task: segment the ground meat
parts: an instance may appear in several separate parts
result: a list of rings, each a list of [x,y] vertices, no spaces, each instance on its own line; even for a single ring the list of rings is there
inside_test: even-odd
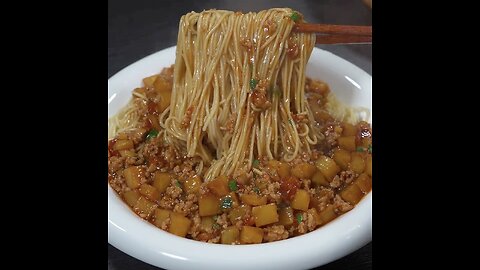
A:
[[[221,216],[220,214],[216,220],[216,223],[220,225],[223,229],[226,229],[227,228],[229,224],[228,223],[227,214],[225,213],[224,212]]]
[[[337,140],[340,135],[339,133],[335,132],[334,127],[330,126],[331,127],[328,127],[324,133],[326,141],[326,142],[330,147],[331,148],[336,147],[338,143]]]
[[[280,188],[280,183],[278,182],[273,182],[269,181],[268,184],[268,185],[265,191],[265,195],[267,196],[269,204],[273,202],[279,204],[281,201],[281,193],[279,192]]]
[[[219,243],[220,241],[220,236],[218,236],[216,237],[211,239],[206,242],[210,243]]]
[[[169,210],[173,210],[175,202],[175,200],[167,196],[165,196],[160,199],[159,204],[160,208],[166,209]]]
[[[263,229],[264,233],[263,239],[267,242],[271,242],[281,240],[288,238],[289,234],[288,232],[283,225],[273,225],[275,226],[270,226]]]
[[[303,221],[299,223],[297,229],[298,229],[298,233],[303,234],[307,233],[308,231],[308,227],[305,221]]]
[[[332,181],[330,182],[330,186],[334,188],[337,188],[343,185],[351,183],[354,179],[355,179],[356,175],[353,171],[347,170],[348,171],[343,171],[339,173],[341,174],[336,175]]]
[[[167,231],[170,225],[171,221],[170,217],[169,217],[165,219],[161,224],[160,228],[166,231]]]
[[[173,211],[176,212],[186,215],[193,213],[198,209],[198,203],[197,205],[198,200],[196,195],[194,194],[189,194],[186,199],[187,200],[181,200],[177,203],[175,205]]]
[[[171,186],[167,187],[165,195],[173,199],[175,199],[179,197],[182,194],[183,190],[179,187],[177,185],[177,181],[176,179],[172,179],[171,182]]]
[[[108,160],[108,165],[109,173],[115,173],[122,169],[124,169],[124,165],[125,159],[124,157],[120,157],[114,156],[109,159]]]
[[[241,46],[245,47],[248,50],[246,51],[251,51],[253,47],[253,44],[251,40],[247,38],[241,38],[240,41]]]
[[[263,26],[264,28],[264,32],[267,33],[269,34],[267,35],[271,35],[276,32],[277,25],[276,25],[275,21],[269,19],[267,20],[266,20]]]
[[[200,233],[201,225],[201,219],[198,213],[191,218],[192,220],[193,221],[188,233],[195,239],[198,234]]]
[[[127,189],[128,188],[125,182],[125,179],[123,173],[121,173],[119,174],[109,175],[109,182],[113,189],[118,193],[123,194]]]
[[[317,211],[314,209],[309,209],[306,213],[306,223],[308,230],[309,231],[313,231],[316,227],[318,225],[314,215],[316,215],[313,213]],[[304,217],[305,219],[305,214]]]
[[[302,179],[302,185],[303,189],[309,190],[311,186],[311,180],[309,179]]]
[[[186,128],[190,125],[191,119],[192,114],[194,109],[194,106],[190,106],[187,110],[185,114],[184,119],[182,121],[181,126],[182,128]]]
[[[321,187],[319,191],[316,192],[315,200],[317,201],[317,210],[322,211],[323,211],[328,204],[332,201],[334,197],[334,191],[328,188]]]
[[[139,128],[133,131],[128,133],[128,136],[130,140],[132,140],[135,145],[136,145],[144,141],[145,140],[145,136],[147,132],[147,130],[143,128]]]
[[[336,210],[342,212],[347,212],[354,208],[353,207],[353,206],[347,202],[346,202],[338,195],[336,195],[334,199],[334,206]]]
[[[135,166],[139,165],[144,164],[144,160],[143,156],[136,156],[134,157],[127,157],[125,161],[125,167]]]

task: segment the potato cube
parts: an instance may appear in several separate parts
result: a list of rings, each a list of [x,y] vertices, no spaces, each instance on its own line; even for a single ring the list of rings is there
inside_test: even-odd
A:
[[[200,228],[204,231],[206,231],[212,229],[214,224],[216,223],[212,216],[208,216],[204,217],[201,217],[201,221]]]
[[[113,149],[117,151],[124,150],[133,149],[134,147],[133,141],[126,139],[128,140],[117,140],[114,145],[113,148]]]
[[[317,210],[315,209],[317,208],[312,208],[308,210],[308,214],[309,212],[313,217],[314,220],[316,224],[316,226],[322,225],[323,223],[323,222],[320,217],[320,215],[319,215]]]
[[[139,189],[140,194],[144,195],[144,196],[153,201],[155,201],[159,198],[160,194],[160,193],[154,186],[147,184],[142,184]]]
[[[329,222],[338,216],[336,214],[334,205],[330,204],[324,210],[319,213],[320,220],[322,221],[322,225],[323,225]]]
[[[160,94],[164,92],[171,92],[172,90],[172,86],[169,81],[167,81],[164,77],[160,76],[158,76],[155,81],[154,80],[153,86],[158,93]]]
[[[360,188],[360,189],[362,192],[367,193],[371,190],[372,186],[372,181],[370,177],[367,174],[363,173],[353,182]]]
[[[148,219],[153,212],[158,206],[157,204],[150,201],[149,200],[142,196],[141,195],[135,206],[134,207],[135,211],[139,214],[143,214],[147,216],[144,218]]]
[[[247,205],[241,205],[241,206],[234,208],[228,213],[228,217],[231,223],[234,224],[238,221],[243,219],[246,214],[251,211],[251,207]]]
[[[241,197],[240,198],[243,203],[253,206],[265,205],[267,202],[267,197],[258,195],[259,194],[243,194],[239,196]]]
[[[329,183],[323,174],[319,171],[317,171],[313,176],[311,180],[314,187],[325,186],[329,186]]]
[[[279,224],[285,226],[293,224],[294,220],[294,218],[293,209],[290,207],[279,208]]]
[[[317,169],[315,166],[305,162],[303,162],[293,166],[293,167],[291,170],[291,174],[299,178],[308,179],[310,179],[317,170]]]
[[[330,158],[326,156],[321,156],[316,162],[317,167],[327,179],[330,182],[334,178],[336,174],[340,172],[340,168],[333,159]]]
[[[258,206],[252,208],[252,216],[254,217],[255,223],[256,226],[259,227],[277,222],[279,220],[279,216],[277,212],[277,207],[275,203],[271,203],[266,205]]]
[[[138,96],[134,94],[140,94],[142,96],[146,96],[146,88],[144,87],[140,87],[142,88],[135,88],[132,92],[133,99],[134,98],[138,98]]]
[[[275,160],[271,160],[269,161],[267,166],[276,170],[279,177],[282,179],[289,177],[291,172],[289,171],[291,170],[290,166],[286,163]]]
[[[123,193],[123,196],[125,201],[130,207],[134,207],[135,206],[137,202],[140,197],[140,195],[137,190],[131,190]]]
[[[351,154],[351,161],[349,166],[350,170],[354,171],[355,173],[360,174],[364,172],[365,168],[364,154],[355,152]]]
[[[240,234],[240,239],[241,243],[246,244],[257,244],[262,242],[263,238],[263,229],[255,227],[247,226],[243,226],[243,227]]]
[[[170,215],[171,221],[168,232],[169,231],[171,233],[181,237],[185,237],[190,229],[191,221],[190,219],[186,217],[179,213],[173,212]]]
[[[140,188],[140,178],[143,173],[143,171],[141,167],[139,166],[132,166],[125,169],[124,170],[124,175],[127,186],[132,189],[137,189],[139,186]]]
[[[372,176],[372,157],[373,156],[369,155],[366,160],[366,166],[365,171],[371,178]]]
[[[221,236],[221,243],[224,244],[231,244],[237,241],[238,237],[239,237],[240,231],[235,226],[231,226],[222,231]]]
[[[344,149],[338,148],[334,150],[332,158],[338,164],[342,170],[347,170],[350,162],[351,160],[351,156],[350,152]]]
[[[156,80],[158,76],[159,75],[154,75],[147,77],[143,79],[143,82],[146,87],[153,87],[153,85]]]
[[[197,193],[200,189],[201,183],[202,185],[202,180],[201,176],[196,175],[193,177],[191,177],[187,179],[184,183],[184,187],[186,192],[189,193]]]
[[[206,216],[210,216],[214,215],[219,214],[221,213],[220,202],[219,198],[216,196],[212,194],[205,194],[200,197],[199,202],[199,213],[201,217]]]
[[[170,210],[162,209],[156,208],[158,209],[155,209],[154,217],[155,219],[154,223],[157,227],[161,228],[163,222],[169,218],[170,218],[170,214],[173,212]]]
[[[341,191],[340,195],[342,198],[344,200],[354,205],[358,203],[364,195],[362,191],[357,185],[353,184],[350,185],[345,188],[345,189]]]
[[[160,113],[162,112],[170,105],[171,95],[172,94],[171,91],[166,91],[168,92],[161,92],[160,95],[160,100],[158,103],[158,109]]]
[[[309,192],[303,189],[299,189],[295,194],[294,198],[291,203],[291,207],[294,209],[298,210],[307,211],[310,201],[310,197]]]
[[[342,137],[337,138],[338,144],[340,147],[341,148],[351,152],[356,150],[355,137],[356,136],[342,136]]]
[[[168,173],[157,172],[154,177],[154,181],[153,185],[160,193],[164,193],[169,185],[171,184],[171,181],[172,175]]]
[[[219,176],[213,180],[207,183],[207,187],[209,188],[211,192],[219,197],[221,197],[227,195],[230,191],[228,185],[228,179],[226,176],[222,175]]]
[[[119,150],[119,152],[122,158],[123,157],[135,157],[136,155],[136,153],[134,151],[130,150]]]
[[[342,136],[356,136],[357,130],[357,129],[354,125],[347,123],[343,123],[342,126],[343,130],[342,132]]]

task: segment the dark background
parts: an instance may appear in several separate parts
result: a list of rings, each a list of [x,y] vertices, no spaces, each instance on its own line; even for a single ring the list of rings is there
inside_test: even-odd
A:
[[[153,53],[176,44],[178,22],[181,16],[187,12],[213,8],[240,11],[256,11],[273,7],[289,7],[302,13],[308,22],[317,23],[362,25],[372,25],[372,11],[359,0],[295,0],[289,1],[259,0],[230,0],[226,1],[216,0],[195,1],[177,0],[125,0],[108,0],[108,78],[127,66],[140,59]],[[372,45],[316,45],[350,61],[372,75]],[[357,251],[343,258],[316,269],[372,269],[372,244],[370,243]],[[158,269],[129,256],[109,245],[108,250],[108,270],[134,269]]]

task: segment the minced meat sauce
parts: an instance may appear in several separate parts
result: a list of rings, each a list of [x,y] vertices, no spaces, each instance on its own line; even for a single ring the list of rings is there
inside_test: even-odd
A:
[[[235,244],[250,244],[282,240],[313,231],[352,209],[372,188],[372,130],[370,124],[362,121],[354,125],[336,120],[323,108],[329,90],[328,85],[323,82],[307,79],[305,93],[316,122],[326,138],[309,153],[300,154],[291,162],[264,159],[254,160],[251,171],[240,171],[230,175],[221,175],[207,183],[199,174],[200,159],[185,156],[172,146],[165,143],[162,136],[158,136],[160,129],[158,118],[162,111],[169,106],[173,81],[173,66],[163,70],[160,74],[145,78],[143,87],[133,90],[139,94],[133,96],[142,115],[140,128],[119,134],[108,143],[108,180],[110,185],[137,215],[159,228],[179,236],[210,243]],[[295,122],[306,121],[303,116],[292,116]],[[189,123],[188,111],[183,122]]]

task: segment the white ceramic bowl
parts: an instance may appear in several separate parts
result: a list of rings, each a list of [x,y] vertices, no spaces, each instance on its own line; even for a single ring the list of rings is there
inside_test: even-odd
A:
[[[271,243],[234,246],[204,243],[175,236],[159,229],[135,215],[109,186],[108,191],[108,242],[125,253],[150,264],[167,269],[219,269],[223,270],[248,269],[303,269],[316,267],[338,259],[358,249],[371,241],[372,229],[372,191],[365,197],[354,209],[317,230],[298,237]],[[307,67],[307,76],[325,81],[329,84],[331,89],[341,101],[351,105],[367,107],[371,110],[371,76],[354,65],[324,50],[315,47]],[[146,57],[125,68],[108,80],[108,116],[110,117],[118,111],[120,107],[127,103],[134,88],[141,86],[141,78],[160,72],[163,67],[167,67],[175,62],[175,47],[171,47]]]

